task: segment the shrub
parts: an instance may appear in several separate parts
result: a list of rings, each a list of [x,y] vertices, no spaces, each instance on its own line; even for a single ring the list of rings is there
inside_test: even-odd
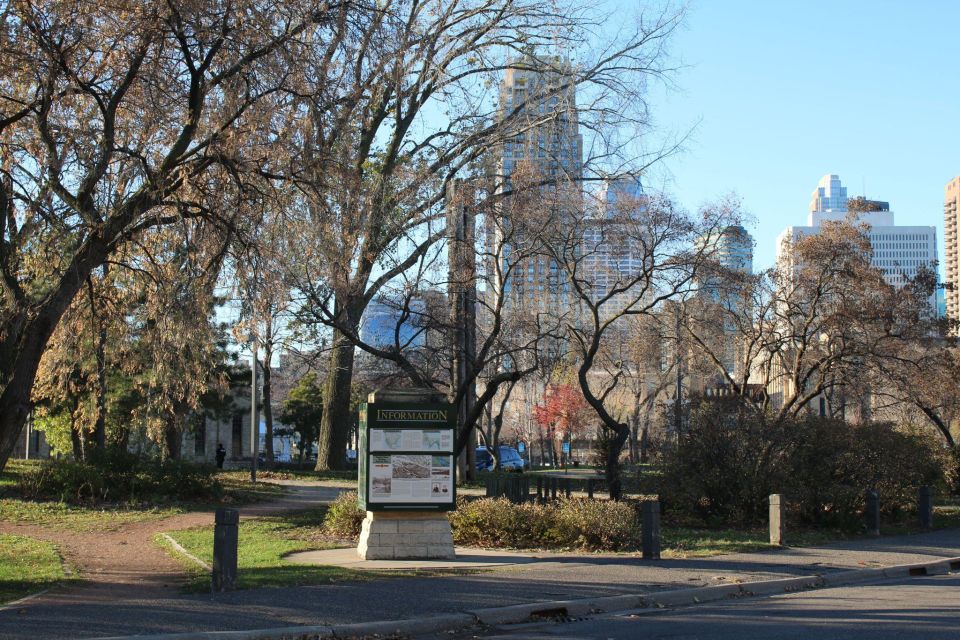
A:
[[[222,497],[223,489],[215,475],[216,470],[209,466],[170,460],[163,461],[143,459],[125,451],[98,452],[88,461],[52,460],[23,474],[18,481],[18,491],[23,498],[37,500],[53,500],[76,504],[93,504],[106,503],[121,504],[178,502],[183,501],[216,501]]]
[[[641,530],[637,515],[635,504],[621,501],[570,499],[559,502],[555,517],[557,529],[571,546],[594,550],[617,550],[638,548],[641,544]]]
[[[341,538],[350,539],[357,539],[361,532],[362,523],[366,515],[359,505],[357,491],[348,491],[340,494],[329,506],[324,519],[324,527],[331,534]]]
[[[806,523],[852,526],[859,524],[866,489],[872,487],[880,492],[882,510],[889,516],[913,507],[919,485],[942,483],[941,452],[924,436],[903,433],[886,424],[852,425],[840,420],[805,415],[770,425],[759,415],[738,408],[734,403],[702,401],[691,412],[690,426],[677,445],[663,454],[664,500],[672,511],[694,516],[709,525],[758,524],[766,517],[768,494],[784,493],[794,514]]]
[[[591,550],[621,550],[638,548],[640,539],[640,527],[634,506],[629,503],[575,498],[542,505],[532,503],[514,504],[505,499],[468,500],[460,497],[457,510],[449,514],[455,543],[491,547],[534,548],[577,548]]]

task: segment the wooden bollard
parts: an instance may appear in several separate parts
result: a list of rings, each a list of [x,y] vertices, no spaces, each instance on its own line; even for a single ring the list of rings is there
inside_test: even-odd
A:
[[[919,522],[921,528],[928,529],[933,528],[933,497],[932,492],[929,486],[921,486],[919,490],[918,502]]]
[[[654,500],[652,501],[643,501],[642,506],[642,558],[648,560],[659,560],[661,551],[660,506],[659,501]]]
[[[880,536],[880,514],[879,493],[874,489],[867,489],[865,497],[865,521],[867,535],[876,536]]]
[[[236,580],[238,560],[238,533],[239,513],[236,509],[218,508],[215,513],[214,547],[213,551],[212,580],[212,591],[217,592],[230,591],[234,589]]]

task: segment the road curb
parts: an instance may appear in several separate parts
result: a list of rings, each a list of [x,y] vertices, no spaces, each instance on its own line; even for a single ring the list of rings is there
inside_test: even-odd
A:
[[[728,599],[784,594],[807,590],[823,589],[891,578],[930,576],[960,571],[960,557],[938,559],[932,562],[842,571],[837,572],[667,591],[572,600],[547,601],[473,610],[406,620],[382,621],[336,625],[288,627],[245,631],[222,631],[110,637],[101,640],[274,640],[344,640],[357,637],[403,635],[457,631],[475,625],[515,624],[554,618],[563,618],[655,607],[661,608],[691,606]]]
[[[0,612],[15,609],[24,605],[28,604],[33,600],[51,591],[57,587],[53,586],[29,594],[20,598],[0,605]]]

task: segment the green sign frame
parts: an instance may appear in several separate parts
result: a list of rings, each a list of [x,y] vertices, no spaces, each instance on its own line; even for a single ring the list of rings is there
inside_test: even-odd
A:
[[[430,403],[368,402],[361,405],[359,415],[358,495],[360,507],[367,511],[454,511],[456,500],[455,463],[456,439],[454,406],[448,403]]]

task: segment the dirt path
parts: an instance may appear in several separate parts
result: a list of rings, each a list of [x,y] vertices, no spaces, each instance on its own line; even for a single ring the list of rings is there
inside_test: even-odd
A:
[[[109,602],[126,599],[173,597],[188,577],[180,563],[153,542],[156,533],[213,524],[214,516],[212,511],[186,513],[162,519],[126,524],[112,531],[79,532],[27,524],[0,522],[0,532],[31,537],[55,543],[67,563],[79,572],[81,580],[39,596],[34,602],[50,604]],[[309,508],[330,502],[344,489],[305,481],[275,481],[288,487],[288,494],[275,500],[240,507],[241,519]]]

